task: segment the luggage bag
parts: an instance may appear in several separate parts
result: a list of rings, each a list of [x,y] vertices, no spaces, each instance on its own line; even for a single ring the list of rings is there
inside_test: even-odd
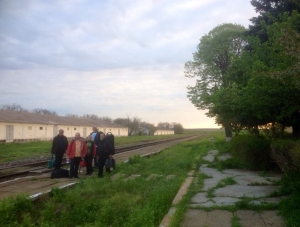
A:
[[[47,165],[48,169],[50,169],[54,168],[55,162],[55,161],[53,157],[53,153],[51,158],[52,159],[48,161]]]
[[[107,168],[111,168],[115,169],[115,160],[112,158],[108,158],[105,163],[105,167]]]
[[[69,171],[65,169],[60,169],[56,170],[53,170],[51,173],[51,179],[58,178],[69,178]]]

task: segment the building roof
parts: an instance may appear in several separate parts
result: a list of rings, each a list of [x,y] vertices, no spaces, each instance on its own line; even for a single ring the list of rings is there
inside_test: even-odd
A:
[[[127,128],[125,127],[120,125],[105,121],[101,120],[89,119],[82,118],[68,117],[49,115],[34,113],[28,112],[24,112],[5,110],[0,110],[0,122],[18,123],[41,124],[53,125],[82,126],[87,126],[94,127],[92,126],[100,127],[123,128]]]
[[[158,127],[160,128],[155,129],[158,130],[170,131],[174,131],[174,129],[169,129]]]

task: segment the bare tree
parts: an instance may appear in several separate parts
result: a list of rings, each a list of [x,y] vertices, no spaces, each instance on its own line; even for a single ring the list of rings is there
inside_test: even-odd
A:
[[[144,134],[153,135],[156,129],[156,127],[154,126],[155,125],[144,121],[142,122],[140,122],[139,127],[139,134],[143,135]]]
[[[118,118],[113,121],[114,123],[119,124],[128,128],[128,135],[130,136],[138,133],[139,125],[141,121],[142,120],[138,117],[137,116],[130,118],[130,114],[129,116],[128,114],[126,118]]]
[[[0,105],[0,109],[3,110],[8,110],[22,112],[28,112],[28,110],[27,110],[20,105],[18,104],[12,103],[14,104],[8,105],[10,104],[4,105]]]
[[[112,123],[113,121],[113,119],[109,117],[105,116],[99,118],[100,120]]]
[[[158,128],[167,129],[171,129],[172,127],[171,123],[167,122],[159,122],[157,125]]]
[[[69,117],[78,118],[80,117],[76,114],[66,114],[65,117]]]
[[[58,116],[58,115],[55,111],[51,111],[46,109],[38,108],[34,109],[30,112],[41,114],[50,115]]]
[[[182,134],[184,130],[184,129],[181,123],[178,123],[175,122],[171,123],[171,124],[175,134]]]

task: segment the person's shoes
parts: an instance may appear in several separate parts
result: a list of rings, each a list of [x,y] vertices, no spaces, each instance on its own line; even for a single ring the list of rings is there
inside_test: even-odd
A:
[[[73,177],[76,178],[80,178],[77,176]]]
[[[70,179],[74,178],[70,176],[69,179]]]

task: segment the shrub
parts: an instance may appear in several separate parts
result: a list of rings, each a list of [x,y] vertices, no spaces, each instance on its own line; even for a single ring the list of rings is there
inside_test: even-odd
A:
[[[31,222],[31,218],[30,213],[34,212],[34,208],[32,202],[32,201],[27,198],[26,195],[21,194],[14,198],[13,197],[9,197],[1,201],[0,206],[0,220],[1,226],[17,226],[21,223],[25,224],[24,223],[24,222],[29,223]]]
[[[300,209],[300,190],[299,192],[300,184],[300,178],[299,174],[293,173],[295,174],[291,174],[288,176],[283,176],[281,182],[282,185],[281,190],[282,194],[288,194],[290,195],[286,198],[280,201],[279,206],[279,211],[282,216],[283,216],[286,223],[286,226],[289,227],[299,226],[300,220],[300,215],[299,217]]]
[[[262,136],[258,136],[249,134],[239,135],[233,138],[230,143],[230,150],[232,154],[234,159],[235,159],[245,168],[256,170],[269,170],[275,167],[275,163],[271,156],[270,142],[266,138]]]
[[[300,141],[290,140],[292,139],[286,140],[281,139],[283,140],[277,140],[272,142],[271,147],[273,156],[281,170],[287,175],[300,172]]]

